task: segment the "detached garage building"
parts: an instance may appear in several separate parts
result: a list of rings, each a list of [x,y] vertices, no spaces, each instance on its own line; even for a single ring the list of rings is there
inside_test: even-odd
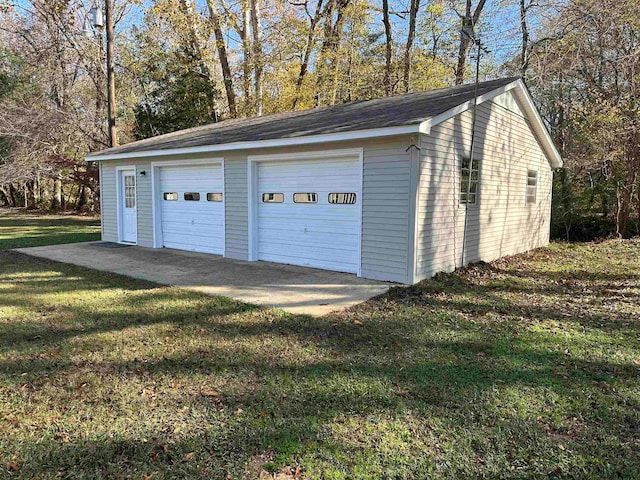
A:
[[[548,244],[549,239],[552,171],[563,163],[521,79],[509,78],[481,83],[478,88],[474,157],[470,160],[475,85],[469,85],[253,118],[229,120],[124,145],[89,155],[86,160],[99,162],[102,206],[102,239],[108,241],[209,253],[247,261],[270,261],[353,273],[367,278],[411,284],[441,271],[450,271],[469,262],[488,261]]]

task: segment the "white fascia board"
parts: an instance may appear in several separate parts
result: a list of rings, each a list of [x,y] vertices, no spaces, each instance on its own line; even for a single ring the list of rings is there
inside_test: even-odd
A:
[[[428,128],[430,133],[431,128],[463,112],[473,108],[474,100],[472,99],[451,109],[424,122],[424,128]],[[508,84],[477,97],[477,106],[515,88],[522,83],[521,80],[517,80]]]
[[[519,93],[518,98],[523,100],[527,116],[532,123],[532,126],[536,135],[541,142],[551,165],[555,168],[559,168],[563,166],[563,161],[528,91],[522,80],[519,79],[504,86],[486,93],[478,97],[477,104],[479,105],[496,97],[514,89]],[[421,127],[429,131],[421,133],[430,133],[431,128],[467,110],[473,108],[474,100],[472,99],[437,116],[422,123]]]
[[[242,142],[161,150],[154,150],[109,154],[102,155],[98,153],[86,156],[85,161],[98,161],[166,156],[185,154],[192,154],[216,152],[290,146],[305,145],[338,141],[344,141],[406,134],[411,133],[427,133],[422,131],[424,121],[420,124],[344,132],[338,133],[269,140]]]
[[[524,106],[527,111],[528,116],[538,134],[539,138],[542,142],[548,157],[549,161],[553,168],[563,168],[563,160],[534,102],[528,90],[522,81],[519,81],[521,87],[519,91],[521,94],[520,100],[523,100]]]

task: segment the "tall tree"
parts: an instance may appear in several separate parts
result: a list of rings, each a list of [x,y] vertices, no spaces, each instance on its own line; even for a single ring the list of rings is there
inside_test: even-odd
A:
[[[255,113],[258,117],[262,115],[263,107],[263,67],[262,34],[261,17],[259,0],[251,0],[251,22],[252,40],[253,46],[252,51],[253,59],[254,81],[255,103]]]
[[[234,88],[233,79],[227,49],[227,43],[224,36],[221,25],[220,17],[214,0],[207,0],[207,4],[215,38],[216,47],[221,68],[226,94],[229,113],[232,118],[237,116],[236,98]]]
[[[408,32],[405,47],[403,62],[403,86],[405,92],[409,92],[410,87],[411,65],[412,50],[415,37],[416,21],[420,5],[420,0],[410,0],[409,19]]]
[[[455,73],[455,84],[460,85],[464,83],[468,55],[473,44],[472,36],[474,32],[486,3],[486,0],[480,0],[474,9],[473,6],[473,0],[466,0],[465,9],[463,14],[457,12],[460,19],[459,41],[458,58]]]
[[[293,5],[303,6],[309,22],[307,36],[301,63],[295,86],[295,94],[291,109],[296,109],[300,100],[301,90],[308,71],[311,55],[314,47],[316,35],[316,28],[326,12],[323,9],[323,0],[317,0],[315,11],[313,15],[309,12],[309,6],[308,1],[305,0],[303,4],[295,4]]]
[[[382,13],[385,35],[385,59],[384,80],[383,82],[386,95],[390,95],[393,91],[392,81],[391,81],[393,57],[393,41],[392,30],[389,13],[389,0],[382,0]]]

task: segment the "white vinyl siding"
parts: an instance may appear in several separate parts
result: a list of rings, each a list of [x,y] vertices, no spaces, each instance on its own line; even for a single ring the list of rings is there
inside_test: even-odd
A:
[[[409,245],[411,153],[406,150],[411,140],[408,135],[401,136],[279,149],[257,149],[240,153],[236,152],[228,156],[222,152],[218,155],[225,158],[225,194],[224,201],[226,222],[225,235],[225,255],[230,258],[248,260],[248,199],[247,156],[251,155],[359,148],[364,148],[363,188],[357,204],[362,206],[363,221],[361,239],[361,277],[404,283],[410,282]],[[138,193],[138,245],[153,247],[153,230],[151,200],[151,162],[170,159],[167,157],[150,157],[142,161],[138,160],[106,161],[102,163],[103,173],[102,181],[104,240],[117,241],[115,166],[120,165],[135,165],[137,169]],[[206,159],[207,155],[178,155],[170,158],[178,160]],[[140,176],[140,170],[146,170],[146,176]],[[332,189],[331,193],[349,193]],[[349,205],[335,205],[336,209]]]
[[[241,260],[248,260],[248,202],[247,157],[236,155],[225,158],[225,195],[226,227],[225,232],[226,236],[225,255],[230,258]]]
[[[364,152],[362,259],[361,275],[366,278],[404,283],[409,283],[409,241],[411,154],[407,149],[410,144],[410,136],[404,136],[377,143],[365,143]]]
[[[460,159],[469,155],[471,134],[472,112],[467,111],[433,128],[431,134],[422,136],[417,202],[416,268],[416,280],[429,277],[440,271],[451,271],[461,265],[482,260],[486,262],[548,244],[551,201],[552,170],[529,126],[528,121],[518,113],[517,103],[509,92],[492,101],[481,104],[478,108],[475,155],[480,161],[479,182],[477,204],[467,208],[464,203],[460,204]],[[525,205],[526,185],[525,179],[529,170],[538,170],[538,197],[535,205]],[[464,237],[465,211],[467,211],[467,230],[463,260],[462,244]]]

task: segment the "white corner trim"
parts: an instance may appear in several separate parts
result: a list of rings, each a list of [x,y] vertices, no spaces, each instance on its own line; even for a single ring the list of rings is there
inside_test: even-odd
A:
[[[359,226],[358,249],[358,265],[357,276],[360,277],[362,276],[362,253],[363,231],[364,224],[363,220],[364,188],[364,148],[360,148],[359,151],[360,189],[359,217]]]
[[[166,166],[184,166],[205,165],[220,164],[222,168],[223,194],[223,236],[224,240],[223,247],[223,257],[226,252],[226,187],[224,184],[224,157],[215,158],[188,160],[168,160],[151,162],[152,211],[153,248],[163,248],[162,230],[161,223],[161,210],[160,203],[161,199],[160,184],[160,168]]]
[[[99,152],[85,156],[85,161],[98,161],[168,156],[182,154],[190,154],[233,151],[238,150],[305,145],[330,142],[399,135],[410,133],[420,133],[420,124],[351,131],[331,134],[313,135],[289,138],[243,142],[161,150],[154,150],[100,155]]]
[[[248,261],[257,261],[257,226],[258,222],[257,217],[257,175],[256,162],[252,161],[249,156],[247,159],[247,175],[246,173],[247,183],[248,221],[247,236],[248,234],[248,248],[247,257]]]

